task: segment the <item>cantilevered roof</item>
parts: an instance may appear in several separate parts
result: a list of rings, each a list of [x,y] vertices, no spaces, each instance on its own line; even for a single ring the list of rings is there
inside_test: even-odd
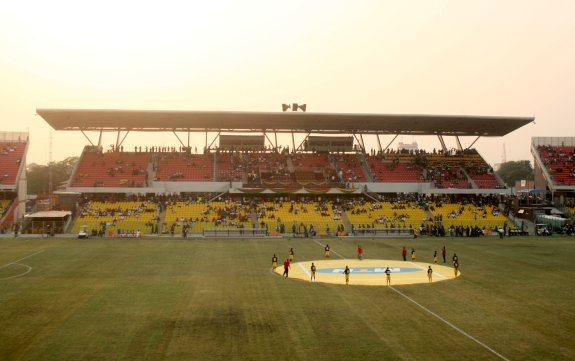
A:
[[[533,117],[424,115],[370,114],[294,112],[240,112],[218,111],[153,111],[131,110],[84,110],[62,109],[37,109],[37,113],[55,130],[110,131],[201,131],[244,132],[260,131],[275,132],[298,132],[335,134],[339,133],[380,134],[445,135],[501,137],[533,121]]]

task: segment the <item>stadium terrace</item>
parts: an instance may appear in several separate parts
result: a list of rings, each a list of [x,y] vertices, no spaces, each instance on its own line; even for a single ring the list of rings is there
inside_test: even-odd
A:
[[[88,141],[66,186],[57,192],[56,209],[72,212],[56,223],[49,218],[23,217],[22,185],[26,151],[28,144],[27,136],[5,137],[1,161],[9,166],[1,184],[3,193],[3,228],[8,229],[16,225],[33,233],[49,224],[59,233],[75,233],[85,226],[99,234],[148,233],[222,235],[258,234],[262,236],[292,234],[313,235],[349,235],[358,233],[380,235],[398,234],[408,236],[423,232],[427,234],[457,232],[459,226],[469,235],[476,227],[487,232],[522,222],[508,216],[519,210],[506,202],[513,190],[501,180],[473,145],[481,137],[501,137],[531,122],[534,118],[463,116],[243,112],[92,110],[38,109],[37,113],[56,131],[80,131]],[[548,158],[561,155],[561,163],[567,169],[572,150],[566,146],[555,152],[540,141],[534,147],[536,161],[543,168],[542,188],[551,190],[564,200],[572,200],[573,184],[570,179],[549,176],[559,162]],[[137,132],[172,132],[176,138],[173,146],[139,145],[127,150],[123,143],[128,135],[137,136]],[[423,135],[437,137],[440,147],[432,150],[405,147],[391,148],[398,135]],[[101,142],[103,132],[117,132],[117,142],[106,149]],[[292,133],[291,145],[278,144],[277,133]],[[191,143],[189,134],[205,132],[205,144]],[[364,136],[377,137],[377,149],[366,149]],[[461,147],[460,137],[471,137],[475,139],[468,148]],[[445,137],[455,137],[457,148],[447,149]],[[387,145],[380,140],[382,135],[395,136]],[[294,134],[303,135],[303,141],[296,143]],[[186,142],[177,132],[188,133]],[[89,138],[94,131],[98,139]],[[209,140],[208,133],[217,134]]]

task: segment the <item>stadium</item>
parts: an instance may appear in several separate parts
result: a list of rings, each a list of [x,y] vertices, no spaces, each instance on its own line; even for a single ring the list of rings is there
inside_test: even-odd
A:
[[[503,137],[535,120],[522,117],[457,116],[291,112],[240,112],[37,109],[37,113],[56,131],[81,133],[87,142],[67,183],[49,195],[49,207],[42,209],[28,199],[26,181],[27,133],[0,133],[1,221],[0,301],[5,328],[0,333],[0,353],[11,359],[312,359],[316,360],[447,359],[569,359],[575,358],[572,266],[573,216],[575,212],[575,137],[531,138],[535,179],[533,187],[505,184],[474,145],[480,137]],[[174,133],[174,145],[141,144],[130,149],[123,142],[143,132]],[[438,148],[424,149],[396,142],[399,136],[436,137]],[[288,280],[281,278],[289,248],[296,251]],[[103,133],[116,134],[116,144],[102,145]],[[310,283],[310,262],[318,264],[317,279]],[[385,284],[384,268],[392,268],[391,284]],[[289,144],[278,143],[278,135],[292,137]],[[341,272],[350,264],[348,287]],[[274,270],[270,259],[277,254],[279,267]],[[204,143],[192,142],[199,134],[205,135]],[[407,248],[411,262],[402,257],[402,248]],[[375,140],[377,148],[369,149],[367,138]],[[456,148],[447,147],[446,138],[454,139]],[[464,148],[462,139],[472,139]]]

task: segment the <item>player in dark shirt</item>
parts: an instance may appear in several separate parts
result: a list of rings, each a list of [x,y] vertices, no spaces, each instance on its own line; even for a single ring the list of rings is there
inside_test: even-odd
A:
[[[344,273],[346,282],[346,285],[350,284],[349,283],[349,278],[350,270],[348,266],[346,266],[346,267],[343,273]]]
[[[311,277],[310,281],[313,282],[315,281],[316,267],[312,261],[311,268]]]

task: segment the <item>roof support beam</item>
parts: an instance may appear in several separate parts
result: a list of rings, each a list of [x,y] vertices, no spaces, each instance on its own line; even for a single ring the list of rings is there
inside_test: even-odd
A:
[[[115,149],[117,152],[120,142],[120,137],[121,131],[119,128],[117,131],[117,137],[115,145]]]
[[[442,135],[440,134],[437,135],[442,147],[442,150],[445,152],[447,152],[447,148],[444,140]]]
[[[221,132],[222,131],[218,131],[218,133],[214,137],[212,141],[209,146],[206,147],[207,150],[211,150],[212,148],[212,146],[216,140],[216,138],[217,140],[219,136]],[[207,142],[207,132],[206,134],[206,144]]]
[[[98,146],[101,146],[102,144],[102,138],[103,132],[101,129],[99,133]]]
[[[378,142],[378,148],[379,152],[383,152],[382,149],[381,143],[380,139],[379,134],[376,134],[377,144]]]
[[[265,130],[263,130],[263,133],[266,139],[267,139],[271,146],[275,145],[274,144],[268,136]],[[264,147],[265,149],[265,144]]]
[[[300,144],[297,149],[298,151],[302,151],[306,149],[303,148],[303,145],[308,138],[310,136],[311,132],[308,132],[306,136],[305,136],[303,140]]]
[[[365,146],[363,140],[362,134],[360,132],[358,138],[358,134],[354,133],[353,134],[354,138],[356,139],[363,153],[365,153]]]
[[[182,146],[183,147],[185,147],[185,145],[174,130],[173,133],[178,140]],[[189,141],[189,136],[188,137],[188,143]],[[187,134],[189,135],[189,133]]]
[[[131,131],[127,130],[126,133],[120,142],[119,146],[122,146],[123,143],[126,138],[130,132]]]
[[[91,145],[94,146],[93,142],[92,142],[88,136],[87,136],[83,130],[81,130],[81,132]]]
[[[396,134],[395,136],[388,144],[385,148],[384,151],[386,151],[391,145],[399,135],[400,134]]]
[[[295,152],[295,140],[294,133],[292,130],[291,134],[292,138],[292,152]]]
[[[274,129],[275,144],[274,145],[275,148],[274,148],[277,153],[278,149],[277,135],[277,131]]]
[[[456,141],[458,148],[458,150],[462,151],[463,149],[460,141],[459,136],[455,136]]]
[[[470,149],[476,142],[480,137],[481,136],[477,136],[476,139],[465,149]]]

